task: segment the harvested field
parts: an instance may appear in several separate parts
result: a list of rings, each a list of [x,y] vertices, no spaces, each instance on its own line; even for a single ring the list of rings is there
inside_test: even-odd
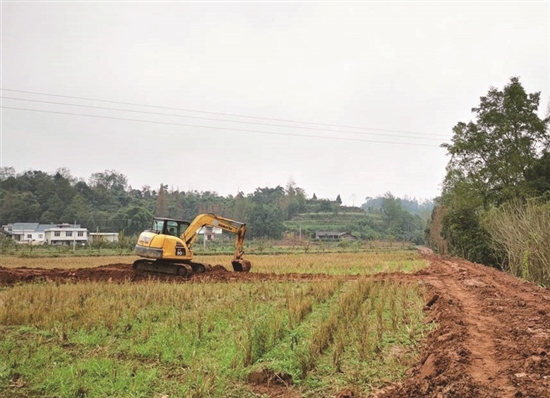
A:
[[[390,384],[374,390],[371,397],[550,397],[550,294],[549,290],[517,279],[497,270],[455,258],[444,258],[426,251],[421,254],[429,263],[429,267],[414,273],[385,273],[372,276],[374,280],[390,280],[402,285],[425,286],[429,292],[424,310],[428,317],[427,321],[437,323],[437,328],[431,331],[422,342],[419,359],[409,370],[405,379],[398,383]],[[215,266],[212,271],[187,278],[168,276],[135,275],[129,264],[111,264],[98,267],[78,269],[0,268],[0,285],[10,286],[39,281],[48,281],[56,283],[76,283],[84,281],[107,282],[115,284],[144,282],[149,280],[170,281],[174,283],[235,282],[280,280],[285,281],[303,281],[341,278],[356,280],[357,276],[334,276],[323,274],[306,274],[234,273],[221,266]],[[279,397],[298,397],[302,394],[288,379],[288,375],[273,375],[267,371],[250,378],[251,390],[262,396]],[[338,397],[359,397],[355,388],[342,388]]]

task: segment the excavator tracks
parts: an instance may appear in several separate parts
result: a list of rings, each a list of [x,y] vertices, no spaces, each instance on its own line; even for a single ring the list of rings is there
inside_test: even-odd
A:
[[[212,268],[211,264],[194,262],[182,263],[174,263],[162,261],[154,261],[143,259],[141,259],[134,262],[132,266],[134,271],[143,272],[154,274],[167,274],[188,277],[192,276],[195,273],[200,273],[209,272]]]

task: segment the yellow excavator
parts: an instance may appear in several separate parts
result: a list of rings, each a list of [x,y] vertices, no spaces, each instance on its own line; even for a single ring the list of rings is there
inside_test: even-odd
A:
[[[212,265],[192,261],[194,253],[191,248],[203,227],[216,227],[236,234],[235,251],[232,261],[233,270],[239,272],[249,272],[252,264],[242,258],[244,253],[243,248],[246,229],[246,224],[213,214],[200,214],[192,222],[172,219],[155,217],[153,221],[153,229],[142,232],[135,247],[135,254],[143,258],[133,262],[133,270],[187,276],[194,274],[209,271]]]

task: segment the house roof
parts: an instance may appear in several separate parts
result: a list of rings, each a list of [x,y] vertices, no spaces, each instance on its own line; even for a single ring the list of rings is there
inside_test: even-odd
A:
[[[335,238],[337,239],[348,238],[359,239],[351,233],[349,232],[329,231],[317,231],[316,234],[316,238],[329,238],[333,239]]]
[[[40,223],[13,223],[12,228],[12,233],[17,233],[17,231],[30,231],[28,230],[34,231],[38,228],[39,224]]]
[[[75,225],[69,224],[50,224],[28,223],[18,222],[12,224],[12,228],[11,233],[16,234],[24,231],[43,232],[47,230],[57,229],[58,230],[83,230],[79,224]]]
[[[326,235],[337,236],[341,236],[349,233],[345,232],[331,231],[317,231],[316,233],[317,235],[321,235],[325,236]]]
[[[44,230],[45,232],[50,231],[87,231],[87,228],[83,228],[79,226],[81,225],[76,225],[76,227],[72,226],[66,227],[67,226],[61,227],[60,227],[57,225],[52,225],[54,226],[50,226]]]
[[[47,230],[45,229],[53,228],[57,226],[56,224],[39,224],[36,230],[36,232],[41,232]]]

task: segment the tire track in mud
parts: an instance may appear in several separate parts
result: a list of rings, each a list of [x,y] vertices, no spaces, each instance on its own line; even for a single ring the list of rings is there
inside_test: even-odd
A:
[[[453,300],[464,314],[464,349],[469,352],[469,361],[464,372],[471,376],[474,383],[481,385],[488,385],[493,382],[495,386],[506,384],[506,379],[501,374],[497,353],[492,335],[492,330],[501,330],[502,326],[499,320],[493,316],[483,314],[479,312],[480,305],[478,300],[467,287],[482,287],[484,283],[475,279],[467,279],[459,280],[452,278],[429,280],[431,284],[440,291],[447,292],[448,300]],[[513,397],[516,390],[512,387],[497,387],[493,393],[500,397]],[[459,267],[456,263],[445,261],[443,262],[454,271],[451,274],[466,274],[466,269]]]

